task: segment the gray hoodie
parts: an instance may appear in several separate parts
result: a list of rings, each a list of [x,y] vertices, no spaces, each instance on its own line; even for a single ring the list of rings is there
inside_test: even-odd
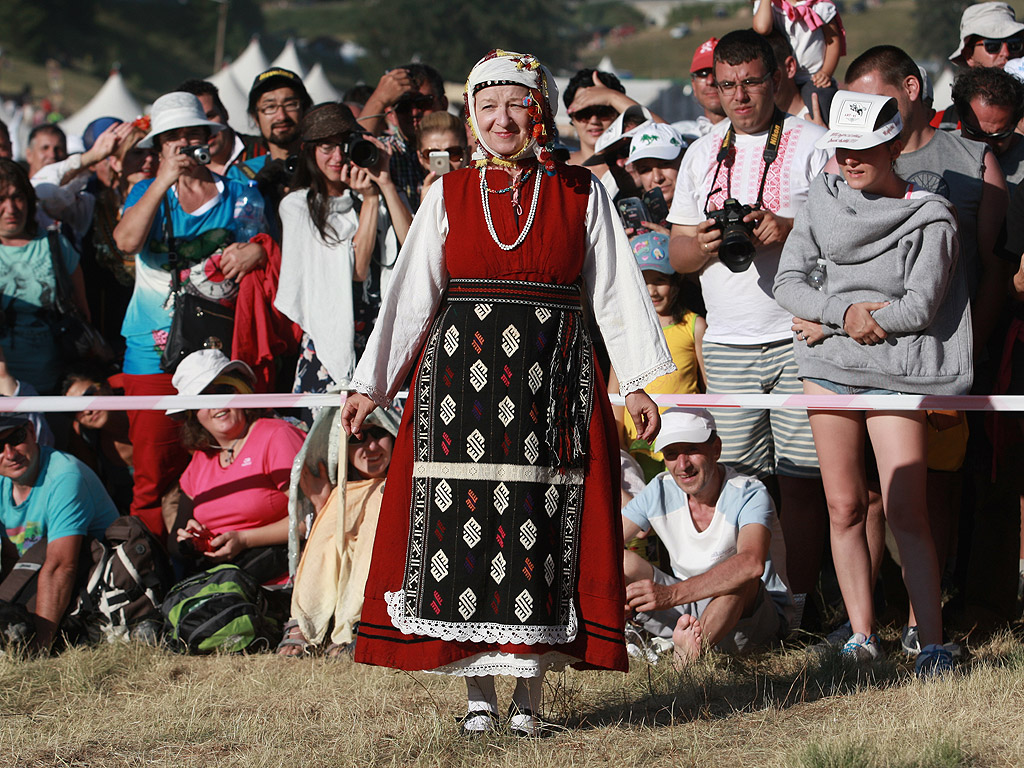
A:
[[[773,291],[778,303],[796,316],[824,324],[827,337],[813,347],[796,340],[795,353],[801,377],[819,378],[842,384],[924,394],[963,394],[970,390],[973,375],[970,307],[962,265],[958,264],[959,240],[955,215],[949,203],[935,194],[905,200],[872,196],[853,190],[838,176],[823,173],[812,182],[807,205],[796,217],[795,226],[784,247]],[[860,345],[843,332],[844,315],[853,302],[892,302],[871,314],[888,335],[880,345]],[[828,262],[826,290],[818,291],[805,282],[820,256]]]

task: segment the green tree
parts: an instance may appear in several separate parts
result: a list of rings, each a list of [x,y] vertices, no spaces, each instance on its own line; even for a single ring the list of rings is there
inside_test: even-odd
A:
[[[410,61],[417,60],[434,65],[447,79],[458,81],[465,78],[474,64],[491,49],[498,48],[532,53],[553,70],[571,65],[579,40],[567,0],[520,0],[515,3],[496,4],[458,0],[371,0],[363,10],[356,39],[368,52],[362,68],[371,85],[385,69]]]
[[[96,0],[36,0],[29,2],[22,0],[0,0],[0,18],[4,19],[0,31],[0,41],[5,49],[35,61],[41,61],[48,57],[65,59],[84,44],[95,31]]]
[[[915,54],[923,58],[931,57],[945,59],[959,44],[959,23],[963,10],[972,3],[962,0],[916,0],[916,27]]]

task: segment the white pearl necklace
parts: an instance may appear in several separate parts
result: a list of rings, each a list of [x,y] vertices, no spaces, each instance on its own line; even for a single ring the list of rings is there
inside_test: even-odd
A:
[[[524,241],[532,226],[534,219],[539,197],[539,190],[542,173],[539,167],[536,172],[532,201],[527,220],[521,232],[515,242],[511,244],[507,244],[500,241],[496,233],[491,216],[488,191],[486,180],[486,168],[480,168],[480,186],[484,215],[490,235],[499,248],[506,251],[510,251],[520,246]]]

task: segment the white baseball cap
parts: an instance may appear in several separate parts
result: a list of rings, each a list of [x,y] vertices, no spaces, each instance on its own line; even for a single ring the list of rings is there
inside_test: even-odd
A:
[[[1016,35],[1024,30],[1024,25],[1016,20],[1014,9],[1006,2],[982,2],[967,7],[962,14],[960,25],[960,36],[958,48],[948,59],[954,63],[963,64],[966,39],[971,36],[992,39],[1002,39]]]
[[[153,104],[151,111],[151,131],[136,144],[140,148],[148,148],[153,146],[153,138],[159,134],[181,128],[203,126],[210,128],[212,134],[223,130],[225,126],[207,119],[198,98],[193,94],[179,91],[161,95]]]
[[[586,166],[605,164],[608,160],[603,153],[611,148],[620,141],[627,139],[633,135],[640,126],[624,131],[623,126],[627,120],[638,120],[642,123],[651,119],[652,115],[649,109],[638,104],[633,104],[621,113],[617,117],[601,135],[595,143],[594,155],[582,164]]]
[[[249,365],[240,360],[231,360],[219,349],[202,349],[188,355],[180,362],[172,378],[172,383],[179,395],[199,395],[221,375],[235,371],[255,385],[256,377]],[[166,410],[166,415],[173,415],[182,413],[187,409],[175,408]]]
[[[899,136],[903,127],[901,118],[897,109],[892,117],[880,124],[880,115],[884,107],[891,102],[895,105],[896,101],[893,97],[839,90],[833,98],[830,112],[829,131],[815,142],[817,149],[833,148],[866,149],[879,145]]]
[[[678,131],[670,125],[651,121],[640,126],[633,132],[630,146],[630,150],[627,162],[632,163],[640,159],[649,158],[665,160],[673,160],[680,156],[688,145],[686,141]]]
[[[670,445],[677,443],[692,443],[697,444],[706,442],[716,428],[715,420],[708,410],[701,408],[691,408],[673,407],[667,409],[661,416],[662,422],[660,431],[656,439],[655,449],[660,452]]]

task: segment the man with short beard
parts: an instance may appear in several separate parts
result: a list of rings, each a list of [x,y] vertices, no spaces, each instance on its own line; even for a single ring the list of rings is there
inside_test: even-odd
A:
[[[279,239],[281,230],[277,212],[280,201],[286,193],[288,181],[294,168],[289,166],[289,158],[296,156],[301,145],[299,125],[305,114],[312,105],[312,100],[298,75],[283,68],[272,68],[256,76],[249,93],[248,113],[259,128],[260,134],[266,146],[266,153],[245,161],[245,165],[253,174],[265,203],[269,232],[275,239]]]

